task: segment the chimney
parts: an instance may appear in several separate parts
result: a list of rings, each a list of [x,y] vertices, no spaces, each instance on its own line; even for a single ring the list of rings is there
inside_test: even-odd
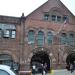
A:
[[[24,13],[22,13],[21,20],[22,21],[24,22],[26,18],[25,19]]]
[[[24,13],[23,12],[21,17],[24,17]]]

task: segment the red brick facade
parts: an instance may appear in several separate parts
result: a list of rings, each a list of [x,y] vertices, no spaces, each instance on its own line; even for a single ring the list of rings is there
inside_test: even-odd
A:
[[[4,16],[0,16],[0,23],[13,24],[16,26],[16,37],[15,39],[5,38],[1,38],[0,41],[0,54],[7,54],[11,55],[14,61],[19,63],[20,65],[20,70],[30,70],[30,64],[32,56],[33,56],[34,50],[37,52],[38,49],[39,51],[39,48],[37,42],[37,36],[39,31],[43,31],[44,33],[44,45],[42,47],[44,51],[46,49],[48,53],[49,57],[50,58],[52,62],[51,64],[52,68],[56,69],[60,68],[62,68],[60,69],[65,68],[66,60],[66,58],[68,54],[70,51],[75,49],[75,44],[72,46],[64,44],[60,44],[60,39],[61,33],[65,33],[68,34],[72,32],[74,32],[74,38],[75,36],[75,17],[63,4],[60,0],[48,0],[47,2],[31,13],[25,18],[23,15],[21,18],[11,17]],[[65,24],[63,21],[59,22],[57,22],[51,21],[51,15],[60,15],[61,17],[66,16],[68,16],[69,19],[68,19]],[[33,47],[29,42],[28,44],[28,34],[29,30],[33,30],[35,33],[35,42]],[[53,37],[53,41],[51,45],[48,45],[47,42],[47,32],[48,32],[50,31],[52,32],[54,36]],[[48,20],[44,20],[44,14],[47,13],[50,15],[50,16]],[[41,48],[40,50],[42,50]]]

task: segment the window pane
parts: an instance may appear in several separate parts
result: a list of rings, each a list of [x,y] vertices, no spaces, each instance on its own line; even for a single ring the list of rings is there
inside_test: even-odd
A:
[[[28,33],[28,43],[30,44],[34,44],[35,39],[34,35],[34,31],[32,30],[31,29]]]
[[[4,30],[4,37],[8,38],[9,36],[10,38],[10,34],[9,30]]]
[[[0,54],[0,60],[1,64],[11,66],[12,64],[12,60],[11,56],[10,56],[6,54]]]
[[[69,19],[68,18],[67,16],[63,16],[63,22]]]
[[[48,32],[47,37],[47,41],[48,45],[52,44],[53,38],[53,36],[51,32]]]
[[[56,15],[52,15],[52,21],[56,21]]]
[[[66,33],[62,33],[61,38],[60,37],[61,44],[67,44],[67,37]]]
[[[39,31],[38,34],[38,46],[43,46],[44,44],[44,33],[41,31]]]
[[[13,30],[11,32],[11,38],[15,38],[16,36],[16,32],[17,31]]]
[[[74,45],[75,41],[74,34],[69,34],[68,39],[68,44],[70,45]]]
[[[2,30],[0,28],[0,39],[2,36]]]
[[[57,16],[57,21],[60,22],[61,20],[61,16]]]
[[[16,29],[16,26],[14,24],[10,24],[0,23],[0,29],[4,29],[2,30],[7,29]]]
[[[44,20],[48,20],[49,18],[49,14],[45,14],[44,16]]]

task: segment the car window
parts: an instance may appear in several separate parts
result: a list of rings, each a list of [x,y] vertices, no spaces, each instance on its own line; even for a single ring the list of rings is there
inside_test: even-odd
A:
[[[5,71],[0,69],[0,75],[11,75]]]

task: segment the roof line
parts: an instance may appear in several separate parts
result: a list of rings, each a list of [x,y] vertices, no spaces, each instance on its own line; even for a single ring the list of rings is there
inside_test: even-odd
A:
[[[46,2],[37,8],[29,14],[26,16],[26,18],[38,9],[40,8],[48,2],[49,1]],[[75,17],[74,15],[66,6],[61,0],[59,0],[66,9]]]
[[[74,16],[74,15],[68,8],[62,1],[60,1],[65,8]]]
[[[49,1],[45,2],[45,3],[41,5],[30,13],[30,14],[27,15],[26,18],[38,9],[40,8],[48,2]]]

